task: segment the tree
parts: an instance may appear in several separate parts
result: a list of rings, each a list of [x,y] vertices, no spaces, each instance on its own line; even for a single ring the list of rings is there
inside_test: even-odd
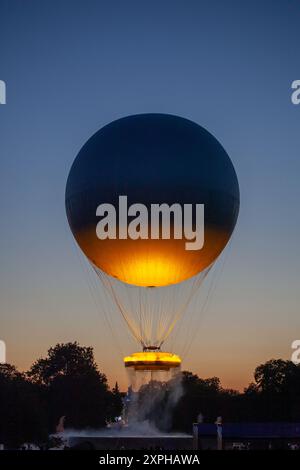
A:
[[[256,401],[258,408],[260,419],[271,421],[294,421],[300,419],[300,366],[295,364],[291,361],[287,361],[280,359],[272,359],[261,365],[256,368],[254,375],[256,383],[258,397]]]
[[[114,387],[110,393],[110,398],[109,403],[110,401],[109,410],[109,417],[110,419],[114,419],[116,417],[121,415],[123,407],[123,399],[122,394],[119,389],[118,382],[116,382]]]
[[[263,364],[262,364],[255,369],[254,377],[257,384],[259,390],[263,392],[271,392],[272,394],[284,392],[289,385],[289,383],[297,372],[297,366],[291,361],[287,361],[280,359],[272,359]]]
[[[34,443],[39,445],[47,440],[47,422],[45,408],[42,400],[39,386],[34,384],[27,380],[25,374],[19,373],[14,366],[7,364],[0,364],[0,442],[9,448],[17,448],[22,444],[26,442]]]
[[[47,397],[49,409],[49,420],[51,429],[54,430],[58,421],[61,416],[66,416],[66,426],[75,428],[94,427],[103,426],[110,413],[110,404],[112,395],[108,388],[106,376],[99,371],[94,359],[93,349],[89,347],[82,347],[76,342],[72,343],[59,344],[48,350],[48,356],[35,362],[28,373],[28,375],[34,383],[43,384],[47,390]]]
[[[174,411],[173,424],[175,430],[186,432],[191,432],[191,423],[196,422],[200,413],[204,415],[205,421],[211,422],[215,420],[218,415],[222,415],[222,403],[221,399],[223,392],[219,378],[215,377],[204,379],[200,378],[195,374],[185,370],[182,374],[182,380],[183,394],[176,406]]]
[[[101,376],[103,381],[106,382],[106,377],[98,372],[93,353],[93,348],[80,346],[76,341],[63,344],[57,344],[56,346],[49,349],[47,358],[37,360],[32,366],[28,374],[33,381],[47,385],[51,384],[53,380],[61,376],[79,376],[91,372],[96,372]]]

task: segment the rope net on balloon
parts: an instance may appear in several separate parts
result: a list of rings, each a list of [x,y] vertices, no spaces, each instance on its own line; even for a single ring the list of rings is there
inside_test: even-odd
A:
[[[161,348],[163,344],[171,334],[175,326],[185,313],[191,301],[195,295],[209,271],[211,266],[196,276],[182,283],[161,287],[142,287],[126,284],[106,274],[93,265],[93,268],[111,299],[112,303],[119,312],[126,323],[129,330],[134,338],[141,344],[144,349],[153,348]]]

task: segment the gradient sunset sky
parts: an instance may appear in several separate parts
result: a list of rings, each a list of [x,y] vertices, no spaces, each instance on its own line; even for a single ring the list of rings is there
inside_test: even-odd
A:
[[[116,380],[125,388],[126,378],[121,356],[139,348],[129,339],[124,326],[116,318],[116,337],[112,338],[110,329],[97,309],[88,284],[87,264],[75,245],[67,223],[64,204],[65,184],[70,167],[79,149],[96,130],[113,120],[127,115],[147,112],[170,113],[191,119],[206,128],[221,142],[233,161],[239,180],[241,195],[240,215],[232,241],[220,261],[216,286],[205,311],[199,320],[197,333],[182,366],[204,377],[219,376],[224,386],[241,389],[250,382],[255,365],[272,358],[290,358],[292,340],[300,338],[299,298],[300,244],[300,157],[299,153],[300,107],[291,103],[291,82],[300,78],[300,3],[295,0],[234,1],[198,0],[130,1],[0,0],[0,78],[7,84],[7,105],[0,105],[0,196],[1,218],[0,279],[0,338],[7,343],[7,361],[25,370],[57,342],[75,341],[94,347],[97,362],[112,384]]]

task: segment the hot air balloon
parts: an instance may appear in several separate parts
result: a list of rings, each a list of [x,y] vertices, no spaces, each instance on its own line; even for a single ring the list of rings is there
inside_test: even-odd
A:
[[[125,367],[170,369],[180,364],[180,356],[162,351],[162,346],[200,286],[207,273],[228,242],[235,226],[239,209],[239,189],[237,177],[230,158],[219,142],[206,129],[191,121],[174,115],[162,114],[143,114],[125,117],[112,122],[99,130],[84,144],[73,163],[67,180],[65,202],[68,221],[75,239],[117,307],[134,338],[141,343],[143,351],[124,358]],[[199,233],[200,244],[191,239],[191,234],[196,237],[198,224],[197,213],[203,220],[203,234]]]

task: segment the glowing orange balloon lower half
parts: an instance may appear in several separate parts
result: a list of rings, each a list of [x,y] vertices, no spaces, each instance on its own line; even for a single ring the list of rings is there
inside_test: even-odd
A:
[[[186,240],[160,240],[133,240],[129,239],[123,240],[99,240],[96,236],[94,225],[88,229],[76,232],[75,237],[80,247],[85,254],[96,267],[115,278],[129,284],[146,287],[159,287],[182,282],[196,275],[212,264],[222,251],[230,238],[231,232],[212,227],[205,228],[204,247],[200,250],[185,250]]]

